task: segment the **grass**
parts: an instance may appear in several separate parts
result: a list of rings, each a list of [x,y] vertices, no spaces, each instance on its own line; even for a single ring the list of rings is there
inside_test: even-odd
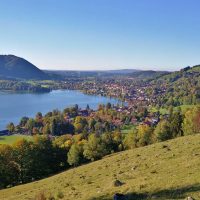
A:
[[[30,140],[32,137],[31,136],[19,135],[15,134],[17,135],[2,136],[0,136],[0,145],[3,144],[12,144],[18,140],[23,138],[26,139]]]
[[[104,200],[113,199],[113,194],[118,192],[125,194],[131,199],[138,199],[143,200],[145,199],[170,200],[186,199],[184,197],[191,196],[196,199],[200,199],[200,135],[182,137],[161,143],[157,143],[149,146],[126,151],[114,154],[106,157],[101,160],[72,169],[45,179],[27,184],[21,185],[8,189],[0,190],[0,199],[9,200],[28,200],[35,199],[35,196],[43,192],[58,199],[61,197],[66,200],[76,199],[77,200],[83,199],[84,200]],[[116,181],[120,182],[119,186],[115,186]]]
[[[135,125],[124,125],[122,128],[121,132],[124,134],[126,134],[130,132],[133,132],[135,128]]]
[[[169,110],[166,108],[162,108],[158,109],[155,107],[151,107],[150,110],[151,112],[155,112],[159,111],[162,115],[167,114],[169,114]],[[175,107],[174,106],[174,110],[175,112],[178,108],[182,108],[181,109],[183,113],[187,111],[189,109],[195,107],[195,105],[183,105]]]
[[[168,110],[165,108],[161,108],[159,109],[155,107],[151,107],[150,110],[152,112],[158,112],[159,111],[162,115],[167,114],[168,114]]]

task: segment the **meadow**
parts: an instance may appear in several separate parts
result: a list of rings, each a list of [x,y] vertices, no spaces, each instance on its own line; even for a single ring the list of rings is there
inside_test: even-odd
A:
[[[4,136],[0,136],[0,144],[12,144],[16,142],[16,141],[25,138],[23,139],[31,140],[32,137],[31,136],[21,135],[16,134],[14,135]]]
[[[0,191],[0,198],[6,200],[14,200],[41,199],[40,196],[46,196],[46,199],[64,199],[69,200],[74,199],[95,200],[99,199],[104,200],[113,199],[113,195],[118,192],[126,195],[128,199],[144,199],[173,200],[184,199],[188,196],[191,196],[196,199],[200,199],[200,175],[199,171],[200,167],[200,134],[195,135],[186,136],[140,148],[133,149],[107,156],[100,160],[71,169],[64,172],[42,180],[6,189]]]

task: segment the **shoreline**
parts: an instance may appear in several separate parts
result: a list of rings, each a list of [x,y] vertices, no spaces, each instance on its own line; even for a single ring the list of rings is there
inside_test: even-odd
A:
[[[52,90],[51,92],[56,91],[72,91],[82,93],[84,95],[94,97],[101,97],[109,99],[108,101],[111,103],[110,101],[114,100],[115,102],[116,100],[116,104],[119,103],[125,105],[129,104],[125,101],[122,101],[121,99],[114,97],[109,96],[105,96],[97,94],[88,94],[83,91],[85,90],[81,90],[75,89],[77,90],[63,89],[54,89],[56,90]],[[17,94],[42,94],[37,92],[35,93],[26,92],[12,91],[7,91],[3,90],[5,91],[0,90],[0,94],[2,91],[2,93]],[[8,131],[7,129],[2,127],[2,129],[0,129],[0,136],[3,135],[8,135]],[[98,104],[105,104],[100,102],[99,102]],[[72,106],[68,106],[66,107],[70,107]],[[77,104],[79,105],[82,103]],[[48,93],[43,93],[46,94]],[[96,110],[95,108],[94,110]]]
[[[9,135],[9,131],[5,129],[6,130],[0,130],[0,136],[8,136]]]

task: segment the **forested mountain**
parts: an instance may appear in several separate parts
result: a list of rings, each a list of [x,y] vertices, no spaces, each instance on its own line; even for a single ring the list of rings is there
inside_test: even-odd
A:
[[[131,77],[142,79],[152,79],[163,76],[163,75],[170,74],[170,72],[164,71],[159,71],[149,70],[145,70],[143,71],[136,71],[131,74]]]
[[[45,73],[35,66],[26,60],[22,58],[12,55],[0,55],[0,77],[3,78],[8,78],[27,79],[44,79],[48,77]]]
[[[155,94],[157,95],[157,99],[159,99],[162,104],[165,103],[168,105],[171,105],[176,106],[182,104],[195,104],[200,102],[200,65],[195,65],[197,66],[183,68],[179,71],[173,72],[166,75],[160,77],[151,81],[151,84],[157,86],[153,89]],[[158,93],[158,91],[163,91],[162,93]]]

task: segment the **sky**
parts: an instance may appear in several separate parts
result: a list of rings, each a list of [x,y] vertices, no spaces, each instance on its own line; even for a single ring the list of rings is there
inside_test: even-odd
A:
[[[200,0],[0,0],[0,54],[13,54],[26,59],[42,69],[69,70],[86,70],[129,69],[177,70],[184,67],[200,64]]]

